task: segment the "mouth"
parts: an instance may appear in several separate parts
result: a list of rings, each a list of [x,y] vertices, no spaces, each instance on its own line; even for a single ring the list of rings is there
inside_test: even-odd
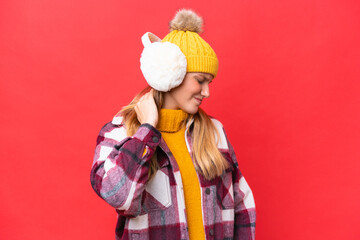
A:
[[[199,104],[200,105],[202,101],[202,99],[200,98],[194,97],[195,99]]]

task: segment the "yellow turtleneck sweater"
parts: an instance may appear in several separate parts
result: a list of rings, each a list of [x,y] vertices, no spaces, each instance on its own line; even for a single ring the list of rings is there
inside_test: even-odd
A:
[[[162,136],[173,155],[179,167],[182,179],[185,201],[187,221],[189,232],[189,238],[192,240],[205,239],[205,233],[202,218],[201,198],[200,191],[200,186],[196,171],[186,145],[185,138],[185,126],[184,122],[188,115],[184,111],[180,110],[160,109],[160,116],[157,128],[162,134]]]

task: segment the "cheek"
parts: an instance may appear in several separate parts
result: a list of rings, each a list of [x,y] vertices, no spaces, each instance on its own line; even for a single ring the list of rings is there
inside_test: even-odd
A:
[[[186,100],[191,100],[191,99],[194,95],[198,95],[201,91],[201,87],[199,83],[195,80],[190,79],[190,82],[189,80],[184,82],[179,88],[174,89],[174,90],[172,93],[173,97],[179,102],[188,101]]]
[[[187,93],[190,95],[199,94],[197,93],[201,92],[201,88],[200,84],[196,81],[193,81],[188,84],[186,90],[187,88]]]
[[[176,92],[177,98],[182,99],[192,98],[191,97],[192,95],[196,93],[196,86],[187,85],[183,87],[184,88],[178,89],[180,90]]]

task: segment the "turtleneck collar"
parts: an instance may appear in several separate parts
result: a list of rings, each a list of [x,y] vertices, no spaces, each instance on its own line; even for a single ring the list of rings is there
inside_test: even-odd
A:
[[[164,109],[160,109],[160,117],[157,125],[157,129],[162,132],[176,132],[180,130],[181,128],[185,127],[185,121],[188,116],[188,113],[187,113],[182,110]]]

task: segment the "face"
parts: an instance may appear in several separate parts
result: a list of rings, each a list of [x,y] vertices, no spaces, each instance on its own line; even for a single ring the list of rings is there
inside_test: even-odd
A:
[[[187,73],[181,85],[169,91],[164,94],[164,103],[163,108],[170,109],[181,109],[186,112],[190,114],[194,114],[197,112],[200,105],[203,99],[210,96],[209,88],[209,84],[213,81],[213,76],[208,73],[204,73],[196,72],[194,73]]]

